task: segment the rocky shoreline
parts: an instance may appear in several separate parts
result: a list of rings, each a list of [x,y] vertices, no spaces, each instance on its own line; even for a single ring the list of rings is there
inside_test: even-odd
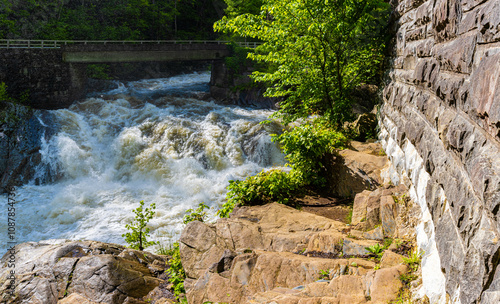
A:
[[[261,206],[248,206],[237,208],[229,218],[218,219],[215,223],[191,222],[185,228],[180,239],[181,260],[187,277],[184,284],[188,303],[387,303],[410,295],[409,290],[413,285],[414,293],[418,293],[418,265],[411,265],[411,248],[414,243],[414,230],[420,211],[407,197],[405,185],[373,187],[384,182],[383,173],[388,165],[377,144],[353,142],[353,149],[342,152],[345,166],[343,174],[352,187],[359,187],[352,206],[352,217],[349,205],[340,206],[327,198],[308,197],[303,200],[304,209],[300,210],[274,203]],[[168,271],[170,257],[130,249],[119,245],[90,241],[49,240],[36,243],[32,242],[16,245],[15,297],[8,296],[9,277],[8,254],[2,258],[0,271],[2,303],[158,303],[176,303]]]

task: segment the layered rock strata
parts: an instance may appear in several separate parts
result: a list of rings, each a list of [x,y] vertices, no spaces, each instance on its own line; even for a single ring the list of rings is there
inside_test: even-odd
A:
[[[9,252],[1,259],[0,278],[0,285],[1,303],[59,304],[104,303],[123,303],[146,304],[157,298],[164,298],[163,303],[167,303],[167,298],[173,298],[172,294],[167,290],[164,272],[166,268],[165,257],[130,249],[117,245],[91,241],[75,241],[54,240],[48,241],[24,243],[15,246],[15,268],[8,267],[10,256]],[[15,289],[13,294],[9,288],[13,278]]]
[[[381,141],[393,165],[390,174],[394,183],[404,182],[409,186],[411,197],[421,206],[423,223],[418,226],[418,244],[425,252],[423,259],[423,291],[433,303],[500,303],[500,242],[500,221],[499,217],[500,203],[500,1],[493,0],[471,1],[442,0],[424,1],[407,0],[394,2],[397,32],[390,80],[383,93],[384,104],[381,113]]]
[[[180,241],[181,258],[187,277],[185,284],[188,302],[194,304],[209,302],[230,303],[386,303],[397,299],[402,284],[399,277],[408,271],[402,256],[389,250],[385,251],[379,265],[375,259],[368,259],[370,253],[366,247],[376,246],[386,237],[409,237],[413,228],[401,224],[410,209],[392,199],[403,193],[404,187],[362,192],[355,205],[357,217],[351,225],[275,203],[262,206],[240,207],[227,219],[219,219],[214,225],[196,221],[189,223],[182,233]]]

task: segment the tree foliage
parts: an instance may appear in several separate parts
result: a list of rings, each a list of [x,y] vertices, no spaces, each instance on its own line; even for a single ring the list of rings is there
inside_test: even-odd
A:
[[[153,241],[146,241],[149,236],[150,229],[147,225],[149,221],[154,217],[156,205],[152,203],[149,208],[144,208],[144,201],[140,201],[140,206],[132,211],[135,213],[135,218],[131,223],[126,225],[125,228],[132,231],[128,232],[122,235],[122,237],[125,237],[125,241],[130,245],[130,248],[135,249],[142,250],[147,247],[157,244],[157,242]]]
[[[253,78],[257,81],[264,82],[270,85],[266,92],[267,96],[281,98],[280,108],[276,115],[286,123],[315,114],[324,115],[337,125],[350,118],[350,92],[354,87],[375,77],[383,58],[382,53],[384,42],[382,32],[388,16],[389,5],[381,0],[264,0],[259,14],[246,13],[232,18],[224,17],[213,25],[217,31],[236,34],[243,37],[256,38],[265,43],[254,52],[248,54],[251,59],[268,64],[269,70],[253,72]]]
[[[327,169],[325,165],[327,158],[332,156],[336,150],[345,148],[348,144],[347,139],[340,133],[327,126],[326,122],[318,120],[305,122],[289,131],[273,137],[273,140],[279,142],[289,162],[290,171],[286,172],[279,169],[264,170],[254,176],[250,176],[241,181],[230,181],[226,197],[227,201],[217,213],[221,217],[228,217],[236,205],[259,205],[272,202],[295,206],[294,198],[304,195],[307,189],[317,190],[323,187],[326,181]]]
[[[47,0],[43,1],[33,0],[0,0],[0,38],[76,40],[129,40],[190,39],[210,39],[215,38],[211,24],[219,17],[214,9],[206,9],[214,6],[213,2],[219,2],[223,0],[63,0]]]
[[[273,140],[279,142],[281,147],[292,167],[297,180],[303,185],[311,185],[317,187],[323,187],[327,180],[326,177],[328,173],[325,165],[330,157],[331,159],[336,151],[348,147],[348,140],[342,133],[334,131],[324,120],[317,119],[302,124],[287,132],[284,132],[280,135],[274,135]]]
[[[236,17],[243,14],[251,14],[255,15],[259,14],[261,7],[263,3],[263,0],[224,0],[227,5],[227,7],[225,11],[227,15],[231,18]]]

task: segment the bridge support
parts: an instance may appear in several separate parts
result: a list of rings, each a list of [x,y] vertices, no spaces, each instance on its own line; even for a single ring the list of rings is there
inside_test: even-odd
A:
[[[87,80],[86,68],[88,64],[95,63],[151,62],[149,63],[173,61],[207,61],[221,59],[230,54],[226,45],[214,43],[206,44],[177,44],[111,45],[69,45],[51,49],[43,48],[12,48],[0,49],[0,82],[5,82],[8,87],[8,92],[10,96],[18,98],[25,93],[29,93],[28,105],[34,108],[50,109],[63,108],[71,105],[73,101],[83,98],[86,92]]]

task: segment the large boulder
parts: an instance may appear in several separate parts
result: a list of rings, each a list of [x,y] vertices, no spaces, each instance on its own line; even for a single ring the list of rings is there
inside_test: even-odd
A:
[[[374,190],[385,183],[384,177],[382,175],[382,171],[389,166],[388,160],[379,143],[363,143],[352,141],[352,148],[339,151],[338,155],[331,169],[332,174],[329,178],[330,192],[334,195],[340,197],[353,197],[357,194],[365,190]]]
[[[68,303],[148,303],[142,298],[165,281],[158,277],[166,268],[165,258],[151,253],[128,249],[122,246],[91,241],[80,241],[52,240],[35,243],[31,242],[15,245],[15,289],[14,296],[10,296],[9,290],[11,270],[8,266],[9,254],[4,255],[1,260],[0,279],[0,292],[2,296],[1,303],[30,303],[35,304]]]

